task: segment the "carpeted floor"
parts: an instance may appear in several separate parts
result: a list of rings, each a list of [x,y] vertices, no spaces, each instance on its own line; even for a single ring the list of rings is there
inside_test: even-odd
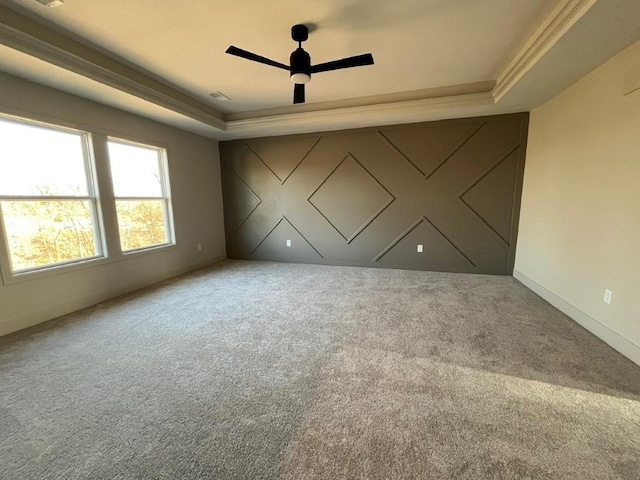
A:
[[[0,339],[0,477],[4,480],[51,479],[575,479],[640,479],[640,369],[510,277],[233,261],[226,261],[209,268]]]

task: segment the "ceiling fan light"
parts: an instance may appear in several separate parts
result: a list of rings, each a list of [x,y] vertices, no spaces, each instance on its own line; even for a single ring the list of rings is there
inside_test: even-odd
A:
[[[311,79],[311,76],[305,73],[292,73],[290,79],[291,77],[291,81],[295,84],[304,84],[308,83]]]

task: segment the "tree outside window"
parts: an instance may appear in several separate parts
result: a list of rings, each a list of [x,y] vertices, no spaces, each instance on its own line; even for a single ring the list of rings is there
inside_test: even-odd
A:
[[[110,139],[108,144],[111,172],[117,213],[121,247],[124,252],[173,243],[173,231],[171,227],[170,200],[166,161],[166,153],[164,149],[114,139]]]
[[[51,127],[29,122],[0,118],[0,209],[12,272],[20,272],[102,256],[101,228],[98,215],[97,194],[89,145],[89,134],[68,129]]]

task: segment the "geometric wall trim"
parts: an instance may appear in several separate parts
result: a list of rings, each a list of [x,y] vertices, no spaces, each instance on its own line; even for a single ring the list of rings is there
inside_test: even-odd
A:
[[[485,123],[480,120],[476,122],[468,122],[457,124],[443,124],[439,122],[434,122],[427,124],[420,130],[413,129],[393,130],[385,133],[380,132],[381,137],[394,149],[414,167],[416,171],[423,179],[427,179],[432,175],[474,135]]]
[[[289,256],[300,259],[320,259],[323,257],[286,218],[282,217],[251,253],[256,258],[260,258],[269,259],[277,257],[285,257]],[[289,241],[289,245],[287,247],[287,241]]]
[[[514,149],[492,166],[461,193],[458,197],[467,207],[508,245],[511,245],[510,210],[502,207],[514,203],[514,196],[516,192],[516,183],[518,162],[517,149]]]
[[[514,261],[527,136],[528,113],[440,121],[334,132],[221,142],[220,148],[228,258],[234,258],[494,274],[512,274]]]
[[[224,167],[222,169],[224,181],[228,191],[226,198],[226,203],[224,211],[225,217],[225,222],[228,233],[232,235],[236,232],[261,202],[259,198],[244,181],[229,168]]]
[[[413,256],[413,264],[423,270],[441,270],[467,272],[470,267],[475,268],[475,264],[439,230],[425,216],[417,220],[407,229],[382,252],[373,259],[377,262],[397,264]],[[423,252],[417,252],[417,245],[422,245]]]
[[[338,165],[310,196],[308,200],[337,232],[344,238],[347,243],[351,243],[360,232],[394,201],[395,197],[378,182],[351,154],[347,154],[343,160]]]
[[[321,137],[297,138],[279,138],[264,140],[257,140],[244,146],[250,149],[279,180],[284,183],[295,170],[317,143]]]

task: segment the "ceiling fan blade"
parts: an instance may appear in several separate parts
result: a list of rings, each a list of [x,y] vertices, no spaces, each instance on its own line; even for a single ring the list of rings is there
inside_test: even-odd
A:
[[[245,50],[238,48],[234,46],[230,46],[225,53],[237,56],[242,58],[272,66],[283,69],[289,71],[290,67],[281,63],[272,60]]]
[[[317,73],[334,70],[375,64],[371,53],[351,57],[311,66],[311,73]]]
[[[294,96],[293,103],[296,104],[301,103],[305,103],[305,84],[294,84]]]

